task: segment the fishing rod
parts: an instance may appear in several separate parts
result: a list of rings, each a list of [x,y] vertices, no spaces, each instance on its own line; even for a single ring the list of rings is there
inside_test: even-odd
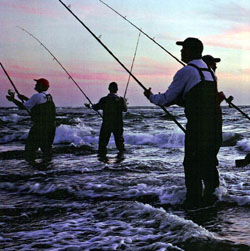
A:
[[[27,33],[28,34],[38,42],[53,58],[53,60],[55,60],[61,67],[66,73],[69,77],[69,79],[71,79],[78,88],[80,91],[85,97],[89,102],[92,106],[94,104],[91,101],[81,88],[73,78],[71,75],[66,69],[52,53],[39,39],[25,29],[21,27],[18,26],[16,27]],[[102,116],[98,111],[96,111],[99,115],[99,116],[103,117]]]
[[[11,79],[9,75],[5,69],[1,62],[0,63],[0,64],[3,70],[7,77],[14,89],[17,94],[20,95],[20,94],[15,85]],[[25,102],[21,99],[20,99],[23,104]]]
[[[117,11],[103,1],[101,0],[99,0],[99,1],[110,9],[121,17],[129,23],[138,30],[142,33],[152,41],[156,44],[167,53],[176,60],[184,66],[186,65],[176,57],[161,45],[157,42],[156,42],[154,38],[151,37],[141,29],[133,23],[126,18],[126,17],[122,15]]]
[[[115,60],[126,70],[128,74],[130,74],[133,79],[146,91],[147,89],[124,65],[111,51],[94,33],[73,13],[69,7],[64,4],[61,0],[58,1],[74,16],[95,39],[102,45]],[[165,111],[174,122],[178,125],[181,130],[185,133],[186,130],[184,128],[175,118],[172,114],[168,112],[164,106],[158,106],[160,107]]]
[[[141,32],[152,41],[156,44],[162,49],[175,59],[184,66],[185,66],[185,64],[172,54],[161,45],[157,42],[156,42],[154,38],[151,37],[141,29],[129,20],[126,17],[126,16],[121,15],[121,14],[106,3],[104,1],[100,0],[99,1],[110,9],[117,14],[134,27]],[[237,106],[230,102],[229,104],[237,110],[243,115],[250,120],[249,116],[242,111]],[[226,102],[228,102],[227,99],[226,100],[225,98]]]
[[[232,103],[233,97],[231,96],[227,97],[229,98],[225,98],[225,100],[229,105],[230,106],[234,107],[237,111],[238,111],[244,116],[248,119],[250,120],[250,117],[239,108],[235,105]]]
[[[140,38],[141,32],[140,32],[138,37],[136,46],[135,51],[132,62],[130,70],[130,72],[132,72],[135,59],[136,55],[139,42]],[[124,94],[124,98],[125,98],[127,91],[131,76],[130,73],[129,75],[126,87]]]
[[[19,98],[19,95],[21,95],[17,89],[15,85],[11,79],[9,75],[5,69],[1,62],[0,63],[0,64],[2,68],[8,79],[13,87],[15,91],[18,95],[18,98],[21,100],[22,104],[24,103],[23,99]],[[12,95],[14,99],[15,92],[14,94],[12,90],[9,90],[8,93],[11,97]],[[28,113],[29,115],[30,113],[30,112],[27,107],[25,107],[23,104],[22,108],[22,109],[24,108]]]

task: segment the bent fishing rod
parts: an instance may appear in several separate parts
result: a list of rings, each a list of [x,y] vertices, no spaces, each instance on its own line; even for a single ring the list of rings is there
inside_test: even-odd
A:
[[[122,66],[127,73],[131,75],[131,76],[146,92],[147,88],[133,75],[126,67],[111,51],[94,33],[73,13],[69,7],[64,4],[61,0],[58,1],[71,13],[92,36],[102,45],[115,60]],[[172,114],[168,112],[164,106],[158,106],[161,107],[177,125],[181,130],[185,133],[186,130],[184,128],[175,118]]]
[[[92,106],[93,104],[89,98],[84,92],[81,88],[73,78],[71,75],[66,69],[52,53],[39,39],[25,29],[18,26],[16,27],[20,29],[29,35],[37,41],[52,57],[54,61],[55,60],[61,67],[66,73],[73,82],[78,88],[80,91],[85,97],[89,102]],[[99,115],[99,116],[103,117],[102,116],[98,111],[96,111]]]
[[[138,37],[136,46],[135,51],[132,62],[130,70],[131,74],[132,72],[134,63],[137,51],[140,38],[141,32],[140,32]],[[124,94],[124,98],[125,98],[127,91],[131,76],[130,73],[129,75],[126,87]]]
[[[161,45],[157,42],[156,42],[154,38],[151,37],[141,29],[133,23],[126,18],[126,17],[122,15],[117,11],[103,1],[101,0],[99,0],[99,1],[110,9],[121,17],[129,23],[138,30],[142,33],[148,38],[156,44],[167,53],[176,60],[184,66],[186,65],[176,57]]]

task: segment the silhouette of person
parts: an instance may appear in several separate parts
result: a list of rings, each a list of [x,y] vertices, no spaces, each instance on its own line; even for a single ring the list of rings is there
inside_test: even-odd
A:
[[[184,106],[187,119],[185,141],[185,155],[183,164],[185,174],[186,194],[185,207],[192,207],[199,206],[205,203],[213,203],[216,199],[214,193],[216,188],[219,187],[219,175],[216,166],[218,165],[217,154],[222,142],[222,124],[221,120],[220,107],[217,101],[217,81],[214,73],[202,59],[203,44],[198,38],[190,38],[175,43],[182,46],[181,55],[182,61],[188,64],[176,73],[172,82],[165,93],[153,95],[150,88],[143,93],[153,104],[164,106],[175,104]],[[204,190],[202,183],[204,183]]]
[[[214,58],[214,57],[210,55],[206,55],[202,57],[202,60],[215,72],[217,68],[217,63],[221,61],[221,59],[219,58]],[[223,92],[218,92],[217,95],[217,100],[219,103],[220,104],[225,98],[225,96]]]
[[[125,151],[123,133],[123,112],[127,112],[127,106],[126,101],[124,98],[117,95],[118,87],[117,82],[111,82],[108,88],[110,93],[106,96],[101,98],[99,102],[91,107],[96,110],[103,110],[103,120],[101,128],[99,137],[99,141],[98,152],[99,156],[105,156],[107,152],[107,146],[112,132],[113,133],[115,141],[116,146],[120,154]]]
[[[56,125],[55,124],[56,112],[56,108],[51,95],[46,93],[49,87],[49,80],[42,78],[33,81],[37,81],[34,89],[38,92],[32,95],[30,99],[23,95],[19,94],[18,96],[20,100],[24,101],[26,102],[22,103],[14,98],[14,95],[5,96],[7,99],[17,105],[21,109],[25,109],[29,111],[33,124],[29,132],[28,137],[26,141],[25,148],[25,159],[29,162],[34,164],[36,157],[36,151],[40,148],[43,153],[43,159],[47,161],[51,159],[52,155],[52,146],[55,134]]]
[[[206,64],[212,68],[214,72],[216,71],[217,67],[217,63],[221,61],[221,59],[219,58],[214,58],[214,57],[210,55],[206,55],[202,57],[202,59]]]

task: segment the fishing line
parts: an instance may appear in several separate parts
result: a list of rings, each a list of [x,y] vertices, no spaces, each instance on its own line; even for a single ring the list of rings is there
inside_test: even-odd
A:
[[[27,33],[28,34],[38,42],[39,42],[42,47],[50,54],[53,58],[61,67],[66,73],[69,77],[69,79],[71,79],[78,88],[80,91],[85,97],[89,102],[92,106],[94,104],[91,101],[81,88],[73,78],[71,75],[66,69],[52,53],[39,39],[29,32],[23,28],[22,28],[18,26],[16,27]],[[98,111],[96,111],[99,115],[99,116],[103,117],[102,116]]]
[[[103,46],[116,61],[127,71],[127,73],[131,75],[132,77],[144,90],[145,91],[148,89],[135,77],[124,65],[110,50],[87,26],[70,10],[68,6],[67,6],[60,0],[58,1],[75,17],[94,38]],[[185,133],[186,130],[184,128],[175,118],[172,114],[168,112],[164,106],[158,106],[161,107],[168,115],[178,126],[181,130]]]
[[[138,37],[136,46],[135,51],[132,62],[130,70],[131,74],[132,72],[134,63],[137,51],[140,38],[141,32],[140,32]],[[129,75],[126,87],[124,94],[124,98],[125,98],[127,91],[131,76],[130,73]]]

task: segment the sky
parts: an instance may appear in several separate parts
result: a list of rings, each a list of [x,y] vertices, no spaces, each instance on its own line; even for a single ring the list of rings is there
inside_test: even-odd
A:
[[[101,97],[108,94],[108,84],[113,81],[117,82],[119,86],[118,94],[123,96],[128,79],[128,74],[93,37],[67,10],[58,0],[0,0],[0,27],[1,31],[0,48],[0,60],[20,93],[29,97],[35,93],[33,79],[44,78],[48,79],[50,83],[49,91],[52,95],[57,106],[82,106],[88,102],[84,96],[73,82],[54,59],[37,41],[16,26],[22,27],[39,39],[54,55],[75,80],[80,87],[93,103],[97,103]],[[132,22],[165,48],[169,52],[180,59],[180,51],[181,47],[176,45],[176,41],[181,41],[189,37],[197,37],[204,43],[203,55],[209,54],[221,58],[221,62],[217,64],[218,90],[224,92],[227,97],[231,95],[235,98],[233,103],[237,105],[250,105],[250,0],[216,0],[212,1],[182,0],[103,0],[109,5]],[[125,66],[130,69],[136,47],[139,31],[103,4],[98,0],[64,0],[65,4],[87,25]],[[165,92],[170,84],[174,75],[182,66],[179,62],[142,34],[140,38],[132,74],[147,88],[151,87],[154,93]],[[129,84],[127,95],[129,106],[151,105],[143,94],[143,89],[131,78]],[[0,67],[0,106],[13,106],[5,97],[9,89],[14,89]]]

